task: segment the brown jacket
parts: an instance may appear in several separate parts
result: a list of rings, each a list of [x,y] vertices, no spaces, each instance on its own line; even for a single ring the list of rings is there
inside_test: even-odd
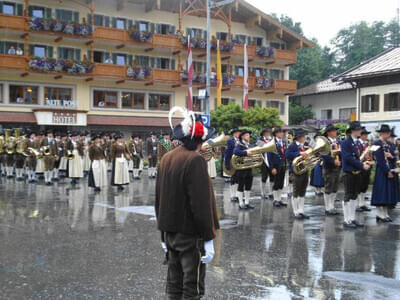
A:
[[[164,232],[179,233],[197,236],[202,238],[207,241],[214,239],[219,225],[217,214],[215,197],[212,184],[208,174],[207,165],[204,159],[197,152],[188,150],[181,146],[169,152],[162,158],[157,178],[156,187],[156,198],[155,207],[158,225],[158,229]]]
[[[111,159],[115,159],[122,156],[123,154],[124,156],[127,152],[125,144],[119,145],[115,142],[111,145],[110,149],[110,153]]]
[[[103,146],[98,147],[97,145],[93,144],[89,147],[88,151],[89,157],[91,161],[96,160],[104,160],[105,158],[105,150]]]
[[[158,140],[157,137],[153,143],[153,140],[150,138],[152,137],[149,137],[146,142],[146,144],[147,156],[156,157],[157,155],[158,144]]]

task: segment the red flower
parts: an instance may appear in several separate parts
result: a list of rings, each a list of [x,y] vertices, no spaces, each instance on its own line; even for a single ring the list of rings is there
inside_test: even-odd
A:
[[[196,122],[195,127],[194,137],[198,137],[202,138],[204,134],[204,125],[200,122]],[[193,125],[190,129],[190,133],[194,132],[193,131]]]

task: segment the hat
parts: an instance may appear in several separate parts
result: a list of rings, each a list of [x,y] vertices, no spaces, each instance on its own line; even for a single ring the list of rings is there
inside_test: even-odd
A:
[[[240,138],[242,138],[243,135],[249,133],[249,134],[253,133],[249,130],[245,129],[243,130],[241,130]]]
[[[71,137],[74,137],[79,136],[79,133],[76,131],[72,131],[70,134]]]
[[[393,131],[391,130],[389,125],[385,124],[381,124],[379,128],[375,131],[379,133],[385,133]]]
[[[153,131],[149,133],[151,134],[149,135],[157,135],[157,132]]]
[[[275,137],[275,134],[279,132],[283,132],[283,129],[280,127],[275,127],[272,132]]]
[[[139,139],[139,135],[135,133],[132,133],[131,137],[134,139],[134,138],[138,137]]]
[[[368,135],[372,132],[370,132],[366,129],[367,128],[363,126],[361,131],[361,135]]]
[[[328,124],[330,125],[327,125],[324,131],[324,134],[326,134],[331,131],[337,131],[337,128],[332,124]]]
[[[296,139],[302,137],[303,137],[308,133],[305,130],[301,129],[296,129],[295,131],[294,138]]]
[[[166,131],[167,132],[163,132],[162,135],[163,136],[171,135],[170,134],[170,132]]]
[[[232,135],[237,132],[241,132],[241,130],[237,128],[234,128],[230,131],[230,135]]]
[[[390,136],[394,138],[398,137],[397,136],[395,133],[395,127],[392,127],[391,131],[391,135]]]
[[[211,138],[215,134],[215,129],[204,125],[202,120],[201,115],[197,115],[193,112],[188,110],[185,108],[176,106],[171,109],[169,113],[169,121],[171,128],[173,131],[173,135],[176,139],[181,140],[187,137],[196,138],[200,138],[205,141]],[[179,124],[173,128],[172,119],[173,115],[177,112],[180,112],[184,117],[183,121]]]
[[[263,136],[265,132],[271,132],[271,129],[268,127],[264,127],[266,128],[263,128],[260,134],[262,136]]]
[[[98,134],[94,134],[96,135],[92,135],[92,141],[96,140],[97,139],[101,139],[101,136]]]
[[[349,132],[354,131],[362,130],[362,127],[360,122],[358,121],[352,121],[354,122],[350,122],[348,130]]]
[[[66,137],[67,135],[67,133],[63,132],[59,135],[62,137]]]

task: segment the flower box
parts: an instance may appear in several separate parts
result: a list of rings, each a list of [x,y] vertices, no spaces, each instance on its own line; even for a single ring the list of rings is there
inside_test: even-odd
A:
[[[147,42],[151,41],[152,37],[152,33],[150,32],[135,30],[133,30],[130,35],[133,40],[141,42]]]
[[[94,64],[88,61],[84,61],[70,60],[61,59],[45,58],[36,57],[31,59],[28,64],[31,69],[36,70],[42,72],[64,72],[72,74],[83,74],[92,73],[94,66]]]
[[[152,69],[147,67],[135,66],[136,67],[129,66],[127,70],[127,76],[134,79],[140,80],[144,80],[144,79],[152,74]]]
[[[257,77],[256,80],[256,84],[258,88],[262,88],[266,89],[269,88],[273,88],[275,84],[275,83],[274,79],[269,78],[265,77]]]
[[[36,18],[32,18],[29,22],[29,29],[36,31],[41,31],[39,30],[58,32],[72,35],[87,36],[92,34],[93,30],[92,26],[87,24],[81,24],[74,22],[67,22],[59,20],[52,19]]]
[[[257,55],[261,57],[273,57],[275,53],[275,49],[272,47],[257,47],[256,50]]]

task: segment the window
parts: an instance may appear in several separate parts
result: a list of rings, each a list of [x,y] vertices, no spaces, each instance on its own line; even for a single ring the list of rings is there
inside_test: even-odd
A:
[[[262,103],[261,100],[251,99],[250,100],[249,98],[248,103],[249,108],[254,108],[257,104],[257,106],[262,107]]]
[[[131,109],[142,109],[142,111],[145,107],[145,95],[146,94],[142,93],[121,92],[122,106],[122,108]]]
[[[277,69],[271,69],[269,73],[271,77],[271,78],[275,79],[279,79],[283,80],[284,78],[284,71]]]
[[[97,63],[103,63],[104,61],[104,52],[100,51],[94,51],[94,62]]]
[[[205,72],[206,67],[204,65],[204,69],[203,67],[204,63],[202,62],[194,61],[193,64],[193,68],[194,72],[199,73]]]
[[[259,37],[253,37],[253,41],[257,47],[258,45],[260,48],[263,44],[263,38]]]
[[[254,74],[256,77],[260,77],[264,75],[264,70],[261,68],[254,68],[253,70]]]
[[[149,57],[147,56],[143,56],[137,55],[135,58],[138,65],[144,67],[149,67]]]
[[[379,95],[366,95],[361,97],[361,112],[366,112],[364,113],[373,112],[378,112],[379,110]]]
[[[160,58],[160,62],[161,64],[160,68],[163,69],[171,69],[169,68],[173,69],[172,68],[170,65],[170,59],[166,58]]]
[[[228,65],[224,64],[221,65],[221,70],[222,74],[227,73],[228,73]]]
[[[198,97],[197,96],[193,96],[193,111],[200,112],[202,112],[204,108],[204,101]]]
[[[236,66],[235,68],[235,72],[237,76],[244,76],[244,67],[242,66]]]
[[[325,110],[321,110],[321,119],[324,120],[332,120],[332,109],[329,109]]]
[[[342,120],[350,120],[351,115],[356,112],[356,108],[343,108],[339,109],[339,119]]]
[[[385,94],[384,99],[384,111],[399,111],[400,109],[400,93],[396,92],[397,93],[393,93]]]
[[[158,110],[169,111],[170,109],[170,100],[171,96],[170,95],[154,94],[149,94],[149,110]]]
[[[126,65],[126,55],[122,54],[116,54],[116,64],[119,65]]]
[[[38,87],[36,86],[30,86],[14,85],[10,85],[9,88],[9,95],[10,103],[21,104],[38,104]]]
[[[33,55],[36,57],[45,57],[46,55],[46,47],[44,46],[34,46],[33,51]]]
[[[126,29],[126,20],[121,18],[117,18],[116,21],[116,28],[119,29]]]
[[[74,49],[70,48],[59,47],[58,50],[58,58],[68,59],[69,60],[73,60],[74,58]]]
[[[217,32],[216,35],[217,40],[223,41],[227,41],[228,39],[228,34],[225,32]]]
[[[73,92],[72,88],[68,88],[48,87],[44,87],[45,104],[51,106],[64,106],[73,107],[74,105],[73,101],[72,100],[72,92]]]
[[[94,90],[93,95],[93,105],[94,107],[103,108],[117,108],[118,106],[118,92],[116,91],[108,91]]]
[[[143,21],[139,21],[138,24],[138,29],[141,31],[150,31],[150,30],[149,26],[150,27],[148,22]]]
[[[32,17],[39,18],[44,18],[44,8],[37,7],[33,7],[35,8],[32,8]]]
[[[276,108],[281,116],[285,114],[285,103],[281,101],[275,100],[269,100],[271,101],[267,101],[267,107],[274,108]]]
[[[280,49],[284,50],[286,47],[284,43],[275,42],[271,42],[270,45],[272,47],[276,49]]]
[[[4,102],[3,97],[3,84],[0,84],[0,103],[3,103]]]
[[[15,5],[14,3],[10,3],[6,2],[7,3],[3,3],[3,14],[14,15],[15,15]]]
[[[235,39],[236,43],[244,45],[245,43],[250,44],[251,40],[250,42],[249,39],[246,35],[237,34]]]
[[[203,34],[203,30],[202,29],[192,28],[188,28],[187,30],[187,34],[191,36],[191,38],[204,38]]]
[[[104,16],[102,15],[96,15],[95,13],[94,18],[94,25],[97,26],[104,26]]]
[[[229,98],[221,98],[221,104],[224,105],[228,105],[230,103],[234,103],[236,102],[235,99]]]
[[[57,9],[56,12],[56,19],[58,20],[62,20],[66,22],[75,21],[79,21],[78,13],[73,13],[73,12],[69,10]]]
[[[167,24],[157,24],[157,28],[156,26],[157,32],[158,34],[162,34],[166,35],[171,34],[175,34],[175,26],[174,26]]]

